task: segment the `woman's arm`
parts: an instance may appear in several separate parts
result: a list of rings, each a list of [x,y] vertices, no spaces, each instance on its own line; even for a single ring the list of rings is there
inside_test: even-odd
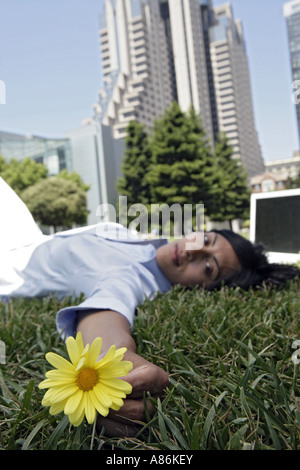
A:
[[[124,379],[132,385],[132,394],[125,400],[122,408],[118,411],[111,411],[107,418],[98,417],[98,422],[99,426],[104,426],[106,435],[113,436],[134,436],[137,431],[137,427],[133,421],[144,421],[144,392],[150,392],[151,396],[160,396],[169,383],[168,375],[164,370],[153,364],[136,354],[136,346],[131,334],[129,322],[125,317],[117,312],[111,311],[100,311],[98,312],[79,312],[77,331],[81,332],[84,344],[91,344],[96,337],[102,337],[102,346],[101,357],[105,354],[109,348],[113,343],[117,348],[124,347],[128,348],[123,359],[130,360],[133,364],[133,369]],[[148,401],[150,415],[152,411]]]

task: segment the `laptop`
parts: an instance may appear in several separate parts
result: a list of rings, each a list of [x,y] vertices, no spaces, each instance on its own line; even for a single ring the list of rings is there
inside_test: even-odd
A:
[[[262,243],[268,256],[269,262],[292,264],[300,261],[300,188],[297,189],[281,190],[269,192],[255,193],[251,195],[250,212],[250,241],[256,244]]]

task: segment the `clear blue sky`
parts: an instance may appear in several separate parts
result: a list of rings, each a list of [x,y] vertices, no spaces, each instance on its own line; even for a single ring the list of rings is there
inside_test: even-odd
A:
[[[97,93],[101,85],[101,66],[98,36],[98,18],[105,0],[0,0],[0,79],[6,83],[6,104],[0,104],[0,130],[26,134],[42,135],[48,137],[62,137],[65,131],[79,127],[82,120],[91,116],[93,103],[97,100]],[[297,133],[295,110],[291,98],[293,92],[289,58],[286,26],[282,10],[283,0],[232,0],[234,17],[242,20],[243,24],[250,69],[256,125],[264,159],[269,160],[292,157],[293,151],[299,148]],[[225,4],[224,0],[213,0],[214,5]]]

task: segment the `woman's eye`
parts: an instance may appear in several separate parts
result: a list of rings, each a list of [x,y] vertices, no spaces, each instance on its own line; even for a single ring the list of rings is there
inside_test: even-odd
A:
[[[208,260],[206,263],[206,265],[205,270],[206,274],[211,274],[212,271],[211,266]]]
[[[207,235],[204,235],[204,245],[208,245],[209,241],[209,239]]]

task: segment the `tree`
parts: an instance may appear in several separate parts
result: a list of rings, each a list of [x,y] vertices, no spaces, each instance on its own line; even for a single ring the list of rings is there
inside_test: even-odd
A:
[[[216,221],[230,221],[237,218],[245,219],[249,217],[250,190],[246,171],[238,159],[233,159],[233,149],[228,143],[228,138],[224,133],[220,133],[215,144],[215,173],[219,190],[219,195],[218,202],[210,213],[210,218]]]
[[[286,189],[293,189],[300,188],[300,171],[299,171],[296,177],[292,178],[293,177],[288,177],[286,185]]]
[[[149,146],[148,137],[144,125],[135,121],[131,121],[127,128],[127,135],[125,141],[125,151],[123,160],[122,171],[123,176],[117,181],[117,189],[121,195],[127,196],[127,202],[131,205],[136,203],[149,204],[150,200],[150,188],[147,179],[147,174],[151,161],[151,154]]]
[[[118,205],[117,209],[120,223],[124,225],[129,225],[132,220],[136,219],[137,214],[144,221],[140,223],[140,232],[148,231],[148,218],[150,203],[150,188],[147,180],[147,176],[151,162],[151,153],[149,147],[148,135],[143,124],[132,120],[127,127],[127,135],[125,141],[125,151],[123,161],[122,170],[123,176],[117,181],[117,188],[120,195],[127,197],[126,220],[124,219],[123,208]]]
[[[155,122],[153,137],[151,141],[152,159],[152,165],[148,175],[148,180],[151,187],[152,202],[160,204],[166,203],[170,206],[174,204],[190,204],[194,206],[203,203],[208,213],[213,202],[215,184],[213,172],[213,156],[201,120],[192,107],[188,113],[184,113],[175,101],[165,112],[164,116]]]
[[[86,207],[86,195],[85,191],[72,181],[62,178],[52,177],[39,182],[23,191],[21,195],[22,199],[27,206],[36,221],[43,225],[53,226],[55,231],[58,226],[67,227],[71,227],[74,223],[80,225],[86,223],[87,212]]]
[[[1,177],[6,168],[7,163],[4,157],[0,155],[0,173]]]
[[[20,195],[23,190],[43,179],[47,177],[47,169],[44,164],[35,162],[34,160],[28,157],[20,161],[13,159],[8,162],[7,163],[3,157],[1,157],[0,166],[0,175],[13,190],[19,195]]]
[[[76,183],[77,186],[82,189],[86,192],[90,189],[90,185],[88,184],[83,183],[82,179],[79,174],[75,171],[68,172],[66,171],[68,170],[64,169],[56,176],[59,178],[63,178],[73,182]]]

